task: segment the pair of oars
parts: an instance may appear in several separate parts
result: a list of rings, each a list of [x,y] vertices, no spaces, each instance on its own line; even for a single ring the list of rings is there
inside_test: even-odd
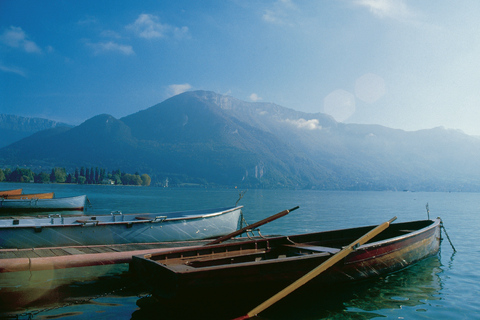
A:
[[[395,217],[390,220],[381,224],[370,231],[334,255],[293,283],[256,307],[243,316],[233,319],[234,320],[239,320],[248,319],[258,314],[266,309],[292,292],[316,277],[320,274],[340,261],[357,248],[370,240],[378,234],[385,230],[398,217]]]

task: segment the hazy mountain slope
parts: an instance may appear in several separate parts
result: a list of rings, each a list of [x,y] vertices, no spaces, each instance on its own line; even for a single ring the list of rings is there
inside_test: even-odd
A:
[[[53,128],[66,126],[71,128],[71,126],[66,124],[46,119],[36,118],[30,118],[13,115],[0,114],[0,148],[8,145],[14,142],[31,135],[32,134],[44,130]]]
[[[50,165],[70,167],[94,166],[149,173],[157,183],[169,178],[172,183],[191,182],[205,184],[234,185],[250,187],[283,187],[360,190],[404,190],[480,190],[480,140],[457,131],[440,128],[410,132],[374,125],[340,124],[322,113],[311,114],[300,112],[269,103],[251,103],[205,91],[195,91],[181,94],[149,108],[120,119],[107,115],[99,115],[74,128],[43,131],[0,150],[0,164],[17,165]]]
[[[105,164],[118,164],[130,160],[135,149],[135,142],[131,138],[129,129],[120,121],[109,115],[100,115],[86,121],[77,127],[71,128],[59,128],[42,131],[0,150],[0,155],[11,163],[19,162],[36,164],[40,162],[46,165],[65,166],[69,168],[84,166],[101,166]]]
[[[258,178],[268,181],[268,184],[293,185],[301,184],[307,175],[310,179],[320,179],[321,173],[312,174],[312,168],[319,168],[318,164],[300,155],[290,146],[271,133],[233,116],[229,111],[216,103],[216,99],[219,95],[197,91],[173,97],[157,105],[121,119],[126,124],[132,129],[132,135],[140,140],[152,140],[156,142],[161,153],[167,154],[178,163],[177,158],[184,164],[181,169],[191,175],[200,175],[208,177],[223,176],[222,181],[233,183],[240,183],[249,181],[255,184],[262,184]],[[205,93],[212,97],[205,98]],[[169,168],[176,165],[170,163]]]

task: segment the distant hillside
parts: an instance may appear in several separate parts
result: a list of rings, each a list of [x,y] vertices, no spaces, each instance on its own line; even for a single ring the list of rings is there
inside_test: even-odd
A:
[[[457,131],[440,128],[410,132],[373,125],[343,124],[322,113],[311,114],[300,112],[269,103],[251,103],[205,91],[195,91],[181,94],[149,108],[120,119],[107,115],[99,115],[74,128],[57,128],[39,132],[0,150],[0,165],[61,166],[68,168],[98,166],[111,169],[147,173],[152,177],[152,184],[161,183],[168,179],[170,185],[189,183],[204,185],[223,185],[245,187],[274,187],[355,190],[409,190],[480,191],[480,140]]]
[[[48,129],[59,127],[71,127],[70,125],[46,119],[38,118],[29,118],[12,115],[0,114],[0,137],[2,137],[0,140],[0,148],[8,145],[14,142],[29,136],[36,132]]]

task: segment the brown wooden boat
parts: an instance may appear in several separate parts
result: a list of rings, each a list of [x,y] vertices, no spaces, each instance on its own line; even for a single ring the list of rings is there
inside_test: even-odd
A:
[[[22,189],[14,189],[12,190],[6,190],[0,191],[0,197],[10,196],[13,195],[20,195],[22,193]]]
[[[248,301],[253,301],[251,306],[264,300],[314,269],[356,239],[373,229],[373,226],[348,229],[244,241],[181,249],[174,249],[166,252],[147,254],[133,257],[131,269],[137,273],[159,303],[168,301],[167,305],[176,301],[196,301],[200,303],[221,303],[225,298],[231,302],[234,297],[240,297],[241,305],[248,309]],[[438,252],[440,243],[440,234],[441,218],[433,220],[424,220],[391,224],[389,228],[356,249],[339,262],[312,280],[308,285],[325,290],[326,286],[335,286],[382,275],[400,270]]]
[[[54,198],[54,192],[50,192],[48,193],[42,193],[26,194],[6,195],[1,197],[5,199],[50,199]]]

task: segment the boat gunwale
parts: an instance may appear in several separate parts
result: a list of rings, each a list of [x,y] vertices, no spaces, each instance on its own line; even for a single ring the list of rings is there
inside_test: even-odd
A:
[[[52,192],[45,192],[43,193],[36,193],[22,194],[6,195],[2,195],[0,192],[0,198],[2,198],[5,200],[25,200],[46,199],[53,199],[56,193]]]
[[[405,234],[383,240],[381,240],[373,242],[369,242],[363,245],[359,246],[356,250],[357,251],[361,249],[367,249],[372,248],[378,246],[382,246],[395,242],[403,240],[413,237],[419,234],[425,233],[428,229],[433,229],[437,227],[441,222],[441,219],[437,217],[436,219],[430,220],[417,220],[420,221],[431,221],[432,223],[424,227],[417,230],[406,233]]]
[[[280,261],[284,262],[305,260],[325,257],[325,252],[313,252],[307,255],[301,256],[295,256],[285,257],[255,261],[241,262],[230,264],[226,264],[196,267],[186,264],[189,258],[195,259],[197,256],[186,257],[180,258],[186,263],[161,263],[165,260],[153,259],[156,256],[168,255],[174,253],[192,252],[196,250],[211,249],[219,248],[227,246],[232,247],[236,245],[245,245],[261,243],[266,243],[269,248],[269,242],[274,241],[279,242],[283,239],[289,241],[289,237],[293,238],[297,236],[307,236],[325,232],[339,232],[363,228],[368,228],[372,226],[366,226],[366,227],[332,230],[288,236],[283,236],[259,240],[253,240],[240,243],[219,244],[200,248],[194,248],[174,249],[170,251],[158,253],[150,255],[141,255],[137,257],[143,260],[148,260],[159,265],[173,273],[186,274],[192,274],[198,272],[208,272],[216,270],[236,268],[240,266],[244,267],[274,264]],[[360,260],[348,261],[350,256],[360,251],[368,251],[380,247],[387,246],[395,242],[404,241],[417,236],[428,231],[428,230],[437,228],[441,221],[440,217],[432,220],[419,220],[410,222],[417,222],[428,221],[432,223],[424,227],[402,235],[361,245],[344,259],[345,264],[352,264],[371,259],[375,259],[384,255],[392,254],[394,252],[402,248],[394,249],[379,255]],[[174,258],[167,258],[166,261],[176,259]],[[238,257],[243,256],[239,253]],[[263,250],[263,247],[258,250]]]
[[[199,210],[180,211],[160,213],[137,214],[133,213],[129,214],[121,214],[124,216],[132,217],[132,220],[118,221],[108,221],[96,220],[98,216],[107,218],[112,217],[112,213],[103,215],[97,215],[93,216],[85,215],[65,216],[64,218],[72,219],[72,223],[48,224],[46,221],[45,224],[13,225],[13,220],[31,220],[42,219],[46,220],[53,219],[62,219],[62,217],[57,214],[53,214],[54,217],[47,216],[45,217],[18,217],[18,219],[10,217],[0,217],[0,220],[12,220],[12,225],[0,225],[0,230],[11,229],[28,228],[39,229],[37,228],[80,227],[101,226],[128,225],[148,223],[163,223],[168,222],[197,220],[211,218],[230,213],[242,209],[244,206],[235,206],[231,207],[227,207]],[[170,214],[189,213],[189,212],[193,214],[191,216],[187,216],[168,218],[168,217],[162,220],[155,221],[155,218],[162,217],[166,214]],[[153,219],[143,219],[135,220],[136,217],[144,217],[147,215]],[[212,212],[207,214],[202,214],[208,211]],[[198,212],[200,214],[193,215],[194,212]],[[82,220],[82,218],[87,218],[87,220]]]
[[[34,201],[48,202],[53,201],[65,200],[72,199],[72,201],[78,201],[76,200],[82,198],[86,199],[86,195],[81,195],[77,196],[65,197],[46,199],[35,198],[27,199],[12,199],[0,197],[0,202],[19,202]],[[5,208],[8,209],[17,209],[15,208]],[[0,207],[1,209],[1,205]]]

